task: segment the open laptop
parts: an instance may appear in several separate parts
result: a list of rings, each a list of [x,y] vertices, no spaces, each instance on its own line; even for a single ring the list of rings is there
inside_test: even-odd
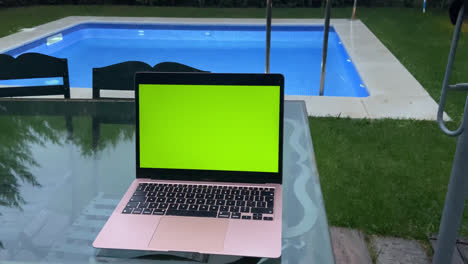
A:
[[[275,258],[281,256],[282,196],[282,158],[284,79],[281,74],[222,74],[200,73],[136,73],[136,177],[92,245],[97,248],[161,251],[184,251],[208,254],[220,254]]]

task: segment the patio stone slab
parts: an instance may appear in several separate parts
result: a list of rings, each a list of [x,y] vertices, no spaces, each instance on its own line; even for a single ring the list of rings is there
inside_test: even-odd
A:
[[[384,118],[407,119],[432,120],[436,120],[438,105],[433,99],[428,96],[399,96],[391,97],[379,95],[363,99],[363,103],[371,118]],[[449,120],[448,116],[444,114],[444,119]]]
[[[364,235],[359,231],[351,229],[335,227],[331,227],[330,232],[336,264],[371,264],[372,261],[367,248],[366,243],[364,239]]]
[[[323,117],[340,117],[361,118],[365,118],[370,117],[366,110],[360,98],[346,97],[329,97],[307,96],[285,96],[285,100],[301,100],[305,101],[307,107],[307,111],[309,116]]]
[[[408,240],[399,238],[387,237],[376,237],[374,236],[371,241],[371,243],[377,257],[376,262],[378,264],[430,264],[431,262],[424,249],[418,241],[412,240]]]
[[[394,96],[422,96],[431,98],[429,94],[413,76],[404,68],[405,74],[400,74],[403,70],[401,65],[388,63],[372,62],[367,63],[363,63],[356,65],[356,67],[368,91],[371,91],[370,97],[379,95]],[[371,69],[376,71],[372,74],[362,74],[370,71]]]

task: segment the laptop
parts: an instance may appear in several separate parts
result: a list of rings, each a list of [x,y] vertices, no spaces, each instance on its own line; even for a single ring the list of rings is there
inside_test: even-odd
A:
[[[95,248],[155,251],[196,252],[204,254],[217,254],[276,258],[281,255],[282,197],[282,158],[284,80],[281,74],[223,74],[201,73],[145,73],[136,73],[135,81],[136,115],[136,177],[93,243]]]

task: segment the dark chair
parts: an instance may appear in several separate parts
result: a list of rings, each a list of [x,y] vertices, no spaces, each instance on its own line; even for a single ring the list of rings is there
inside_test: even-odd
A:
[[[99,68],[93,68],[93,99],[103,99],[100,95],[100,90],[124,90],[135,91],[135,73],[144,71],[149,72],[206,72],[183,64],[172,62],[166,62],[160,63],[152,67],[144,62],[134,61],[130,61]],[[100,124],[124,124],[126,123],[133,124],[133,122],[127,121],[123,121],[120,118],[115,120],[96,117],[92,119],[93,147],[96,151],[97,150],[100,133]],[[110,99],[109,97],[104,99]]]
[[[160,63],[152,67],[144,62],[136,61],[128,61],[100,68],[93,68],[93,99],[103,98],[100,94],[100,90],[123,90],[134,91],[135,89],[134,77],[136,72],[206,72],[183,64],[172,62],[166,62]]]
[[[70,98],[70,91],[68,69],[67,59],[57,58],[42,54],[36,53],[26,53],[15,58],[6,54],[0,54],[0,80],[30,79],[35,78],[48,78],[61,77],[63,80],[63,84],[57,85],[22,86],[4,87],[0,88],[0,97],[29,96],[52,95],[64,95],[65,98]]]

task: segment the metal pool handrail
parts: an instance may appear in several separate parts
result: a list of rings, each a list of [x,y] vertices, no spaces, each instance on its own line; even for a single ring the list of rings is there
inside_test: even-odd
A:
[[[450,79],[451,73],[453,66],[454,59],[460,34],[460,32],[464,14],[464,5],[460,9],[457,20],[451,45],[451,47],[447,65],[442,87],[442,90],[437,115],[437,119],[439,126],[444,133],[450,136],[458,136],[463,132],[464,128],[464,122],[462,121],[461,125],[455,130],[449,130],[446,126],[443,119],[443,114],[446,102],[446,96],[448,90],[462,90],[463,88],[467,89],[467,86],[463,84],[451,85],[448,84]]]
[[[448,62],[444,79],[437,117],[439,125],[443,132],[451,136],[459,136],[457,141],[456,150],[446,196],[435,249],[433,261],[434,264],[443,264],[451,262],[453,253],[456,246],[456,241],[462,221],[465,204],[465,201],[468,195],[468,179],[467,175],[468,169],[468,164],[466,161],[468,158],[468,132],[463,128],[468,122],[468,97],[464,109],[463,121],[456,131],[449,130],[445,125],[443,121],[443,112],[446,100],[446,96],[448,89],[453,90],[466,90],[468,84],[448,85],[458,41],[462,22],[464,15],[464,5],[462,2],[457,18],[449,56]],[[452,2],[458,4],[463,0]]]
[[[328,41],[329,30],[330,20],[330,15],[331,11],[330,0],[326,0],[325,24],[324,29],[323,54],[322,52],[321,76],[320,85],[319,95],[322,96],[324,95],[325,72],[326,66],[327,55]]]
[[[272,0],[267,0],[266,13],[266,48],[265,67],[265,73],[269,73],[270,71],[270,56],[271,36],[271,26],[272,6]]]

